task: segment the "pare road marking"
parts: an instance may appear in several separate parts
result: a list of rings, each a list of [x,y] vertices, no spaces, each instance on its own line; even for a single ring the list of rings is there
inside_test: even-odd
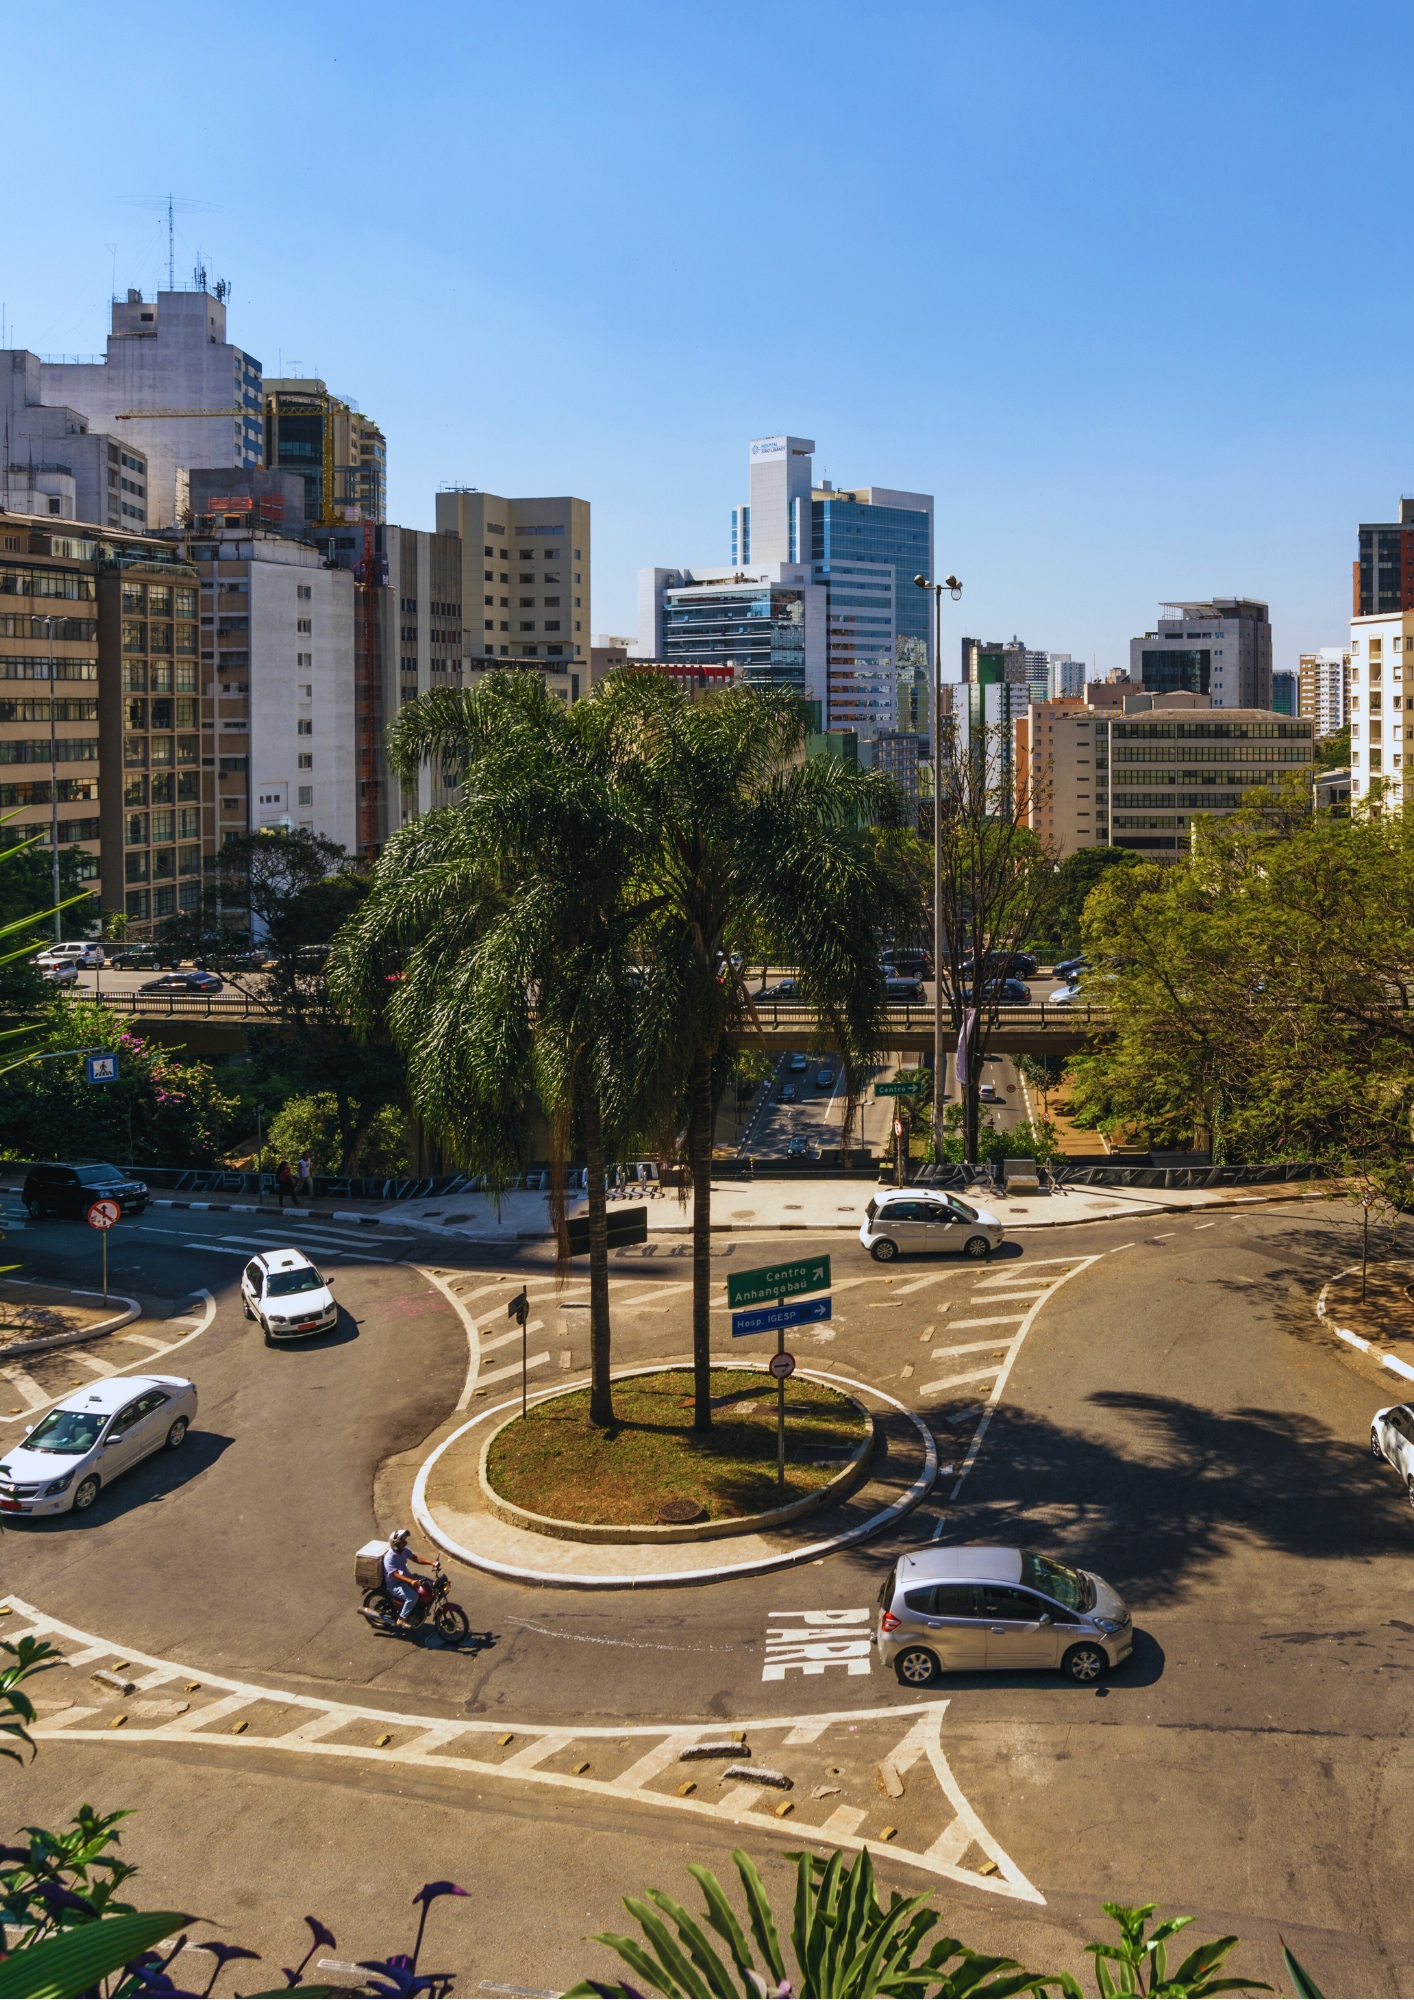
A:
[[[850,1676],[867,1676],[871,1671],[872,1647],[868,1609],[773,1612],[767,1629],[763,1682],[784,1681],[788,1671],[819,1677],[831,1666],[843,1667]]]
[[[682,1770],[700,1771],[700,1763],[683,1763],[684,1750],[721,1739],[725,1728],[742,1733],[761,1763],[791,1775],[799,1813],[791,1823],[807,1839],[871,1853],[1004,1898],[1044,1905],[1046,1899],[988,1831],[955,1780],[942,1745],[942,1725],[948,1699],[867,1709],[701,1723],[583,1726],[579,1723],[520,1725],[502,1716],[486,1721],[392,1712],[238,1680],[105,1640],[46,1615],[15,1596],[6,1601],[34,1636],[68,1646],[71,1666],[115,1658],[148,1671],[135,1677],[142,1688],[196,1681],[186,1712],[145,1726],[135,1713],[122,1733],[123,1752],[138,1744],[201,1746],[212,1758],[284,1751],[299,1758],[340,1758],[466,1777],[478,1787],[498,1778],[551,1787],[590,1798],[631,1802],[780,1837],[779,1790],[738,1783],[719,1799],[677,1795],[674,1783]],[[810,1746],[810,1771],[835,1743],[841,1762],[861,1724],[892,1721],[903,1731],[886,1758],[901,1777],[926,1760],[939,1791],[937,1833],[912,1849],[858,1831],[877,1807],[838,1807],[822,1820],[812,1819],[804,1766],[792,1772],[792,1748]],[[76,1703],[30,1728],[36,1740],[113,1744],[109,1714],[95,1704]],[[611,1779],[546,1768],[554,1759],[563,1766],[571,1744],[587,1746],[590,1761],[627,1742],[638,1754]],[[270,1703],[293,1712],[279,1733],[232,1733],[230,1718],[258,1704],[267,1705],[256,1725],[268,1724]],[[997,1872],[985,1875],[960,1864],[975,1849]],[[780,1613],[783,1624],[813,1616],[835,1620],[868,1615]],[[390,1732],[401,1740],[380,1749],[374,1739]]]

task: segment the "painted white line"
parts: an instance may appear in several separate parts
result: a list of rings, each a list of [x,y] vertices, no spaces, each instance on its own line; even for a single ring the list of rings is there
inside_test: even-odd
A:
[[[443,1453],[475,1426],[514,1408],[513,1398],[482,1411],[444,1438],[418,1469],[412,1493],[412,1513],[418,1525],[439,1547],[469,1566],[519,1582],[553,1583],[562,1588],[610,1589],[705,1584],[726,1578],[786,1569],[864,1542],[910,1512],[930,1492],[937,1473],[937,1445],[930,1428],[914,1410],[876,1386],[834,1373],[797,1368],[799,1376],[829,1385],[857,1390],[897,1410],[913,1424],[923,1444],[924,1466],[907,1491],[885,1508],[842,1535],[754,1561],[704,1570],[691,1570],[639,1576],[549,1574],[499,1562],[463,1547],[437,1526],[426,1504],[427,1479]],[[658,1372],[661,1364],[610,1371],[614,1380]],[[742,1366],[741,1357],[714,1357],[713,1366]],[[536,1402],[561,1391],[558,1386],[533,1392]]]
[[[1195,1225],[1195,1231],[1209,1229],[1217,1225],[1212,1222],[1209,1222],[1201,1224]]]
[[[479,1786],[503,1778],[606,1801],[630,1801],[712,1823],[728,1817],[765,1834],[780,1836],[780,1820],[750,1806],[762,1787],[745,1784],[718,1801],[651,1790],[648,1786],[694,1741],[721,1729],[721,1722],[602,1726],[519,1724],[506,1717],[449,1722],[445,1718],[392,1713],[236,1680],[130,1649],[99,1649],[161,1673],[163,1678],[197,1680],[216,1697],[182,1715],[124,1731],[123,1748],[181,1740],[218,1754],[269,1753],[283,1749],[303,1758],[329,1757],[461,1774]],[[865,1722],[892,1722],[905,1731],[886,1759],[901,1773],[926,1756],[946,1801],[938,1834],[927,1849],[910,1850],[858,1836],[867,1810],[847,1828],[840,1814],[858,1808],[837,1807],[824,1828],[796,1821],[807,1839],[826,1831],[838,1843],[919,1867],[968,1888],[1044,1906],[1045,1899],[985,1827],[954,1779],[940,1737],[948,1700],[733,1721],[754,1744],[771,1738],[773,1758],[784,1753],[788,1740],[815,1744],[835,1730],[842,1737]],[[572,1743],[615,1743],[627,1739],[643,1743],[645,1753],[612,1781],[542,1768]],[[107,1728],[80,1726],[103,1711],[75,1706],[37,1723],[30,1732],[39,1740],[113,1744]],[[299,1710],[307,1720],[279,1734],[232,1733],[210,1727],[261,1702]],[[48,1635],[92,1648],[95,1636],[48,1617],[13,1597],[10,1605]],[[372,1742],[373,1725],[400,1732],[411,1726],[417,1733],[402,1745],[379,1750]],[[503,1733],[525,1739],[508,1759],[474,1753]],[[987,1877],[957,1865],[973,1843],[997,1870]],[[333,1743],[328,1737],[355,1723],[367,1729],[368,1742]],[[472,1754],[437,1755],[440,1748],[469,1739]]]
[[[9,1382],[22,1397],[29,1411],[45,1409],[53,1399],[49,1392],[41,1387],[34,1379],[18,1366],[0,1368],[0,1378]]]
[[[100,1377],[115,1375],[118,1371],[114,1364],[107,1362],[78,1350],[65,1354],[63,1358],[68,1361],[87,1368]]]
[[[115,1337],[119,1342],[136,1344],[155,1351],[164,1351],[168,1343],[152,1337],[139,1334],[127,1333]]]
[[[469,1354],[467,1375],[455,1410],[459,1412],[467,1408],[472,1400],[479,1366],[479,1332],[475,1321],[462,1297],[454,1290],[450,1281],[431,1269],[418,1265],[408,1265],[409,1269],[415,1270],[446,1299],[461,1321],[468,1340]],[[493,1290],[501,1289],[501,1285],[488,1285],[469,1295],[474,1298]]]
[[[1014,1363],[1041,1308],[1059,1287],[1096,1262],[1101,1252],[1069,1260],[1057,1258],[1046,1262],[1070,1262],[1071,1268],[1061,1274],[1044,1298],[1038,1300],[1025,1317],[1010,1346],[1010,1350],[984,1408],[961,1469],[951,1490],[950,1501],[956,1500],[979,1455],[993,1414],[998,1406]]]
[[[165,1348],[165,1354],[174,1352],[207,1331],[215,1317],[216,1305],[213,1295],[203,1288],[196,1295],[205,1302],[201,1315],[191,1331]],[[119,1376],[134,1369],[150,1367],[150,1359],[145,1356],[112,1371]],[[51,1405],[62,1400],[69,1392],[67,1388],[58,1395],[52,1396],[45,1392],[44,1405]],[[18,1419],[8,1416],[0,1419],[0,1428]]]
[[[998,1363],[993,1366],[951,1376],[920,1386],[918,1393],[922,1395],[933,1395],[966,1384],[985,1380],[998,1373],[1003,1363]]]
[[[949,1329],[953,1331],[988,1326],[1015,1326],[1026,1316],[1022,1314],[1015,1314],[981,1318],[974,1318],[949,1321]],[[1000,1335],[997,1344],[1002,1344]]]
[[[494,1383],[506,1380],[522,1372],[522,1362],[518,1359],[490,1370],[482,1370],[478,1377],[478,1386],[488,1386]],[[524,1365],[527,1370],[534,1369],[549,1363],[551,1357],[548,1350],[537,1354],[528,1356]]]
[[[1138,1247],[1132,1242],[1117,1246],[1113,1246],[1111,1254],[1115,1252],[1127,1249],[1131,1247]]]

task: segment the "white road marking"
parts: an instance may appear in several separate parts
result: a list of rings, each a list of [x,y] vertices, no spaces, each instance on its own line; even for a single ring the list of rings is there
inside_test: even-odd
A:
[[[863,1610],[794,1611],[774,1614],[766,1632],[766,1658],[762,1674],[762,1682],[783,1681],[790,1667],[807,1676],[822,1676],[828,1666],[841,1665],[852,1676],[867,1676],[871,1671],[872,1641],[869,1631],[869,1611]]]
[[[115,1340],[137,1344],[149,1349],[163,1352],[168,1344],[153,1337],[139,1334],[128,1333],[115,1336]]]
[[[163,1349],[164,1353],[172,1353],[207,1331],[215,1317],[216,1307],[214,1296],[203,1288],[197,1295],[205,1302],[202,1312],[192,1330]],[[118,1376],[131,1370],[150,1366],[150,1357],[145,1356],[111,1371]],[[38,1407],[50,1406],[63,1400],[69,1392],[67,1386],[58,1396],[43,1392],[43,1404],[31,1404],[31,1410]],[[24,1420],[8,1416],[0,1419],[0,1428],[9,1423]],[[24,1371],[0,1371],[10,1380]],[[182,1314],[180,1321],[184,1324],[188,1316]],[[30,1383],[38,1391],[39,1384]]]
[[[989,1326],[1005,1326],[1018,1324],[1026,1315],[1016,1314],[990,1317],[955,1320],[949,1322],[950,1331]],[[1049,1296],[1047,1292],[1043,1297]]]
[[[80,1351],[76,1351],[68,1354],[65,1358],[73,1363],[86,1367],[99,1376],[104,1377],[116,1374],[118,1371],[115,1365]]]
[[[970,1383],[985,1380],[998,1373],[1004,1364],[1000,1362],[989,1367],[951,1376],[920,1386],[918,1393],[922,1395],[932,1395]]]
[[[490,1370],[480,1370],[477,1379],[478,1386],[484,1386],[505,1380],[522,1372],[522,1362],[518,1359],[510,1363]],[[548,1363],[551,1358],[549,1351],[545,1351],[528,1357],[525,1364],[527,1371]]]
[[[29,1411],[46,1408],[52,1399],[49,1393],[18,1365],[0,1369],[0,1377],[8,1381],[24,1400]]]
[[[1215,1223],[1209,1222],[1204,1224],[1195,1225],[1195,1232],[1198,1230],[1209,1229],[1217,1225]]]

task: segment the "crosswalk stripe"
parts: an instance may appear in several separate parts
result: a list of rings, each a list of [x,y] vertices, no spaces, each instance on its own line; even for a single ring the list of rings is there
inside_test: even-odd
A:
[[[476,1387],[487,1386],[521,1373],[522,1369],[522,1361],[516,1360],[510,1363],[488,1371],[483,1370],[478,1373],[476,1380]],[[525,1364],[527,1371],[548,1363],[551,1359],[549,1350],[529,1357]]]
[[[1001,1364],[994,1367],[959,1374],[920,1386],[919,1395],[930,1395],[969,1383],[988,1379],[997,1374]]]
[[[20,1367],[13,1366],[0,1369],[0,1377],[8,1381],[20,1395],[30,1410],[46,1407],[51,1399],[48,1393]]]

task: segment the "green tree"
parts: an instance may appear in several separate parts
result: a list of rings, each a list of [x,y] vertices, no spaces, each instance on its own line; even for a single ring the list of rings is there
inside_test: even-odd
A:
[[[265,1139],[267,1157],[292,1163],[308,1151],[315,1174],[336,1175],[342,1171],[344,1142],[339,1120],[339,1105],[331,1091],[312,1096],[292,1097],[283,1104],[271,1121]],[[405,1115],[397,1104],[383,1104],[364,1126],[358,1161],[365,1175],[403,1176],[409,1170]],[[361,1108],[355,1104],[354,1113],[358,1116]]]
[[[371,895],[337,939],[329,966],[332,988],[363,1035],[386,1031],[406,1059],[409,1094],[416,1114],[451,1158],[501,1189],[524,1166],[537,1105],[550,1120],[554,1215],[566,1255],[563,1225],[566,1157],[576,1140],[585,1146],[590,1233],[591,1422],[612,1423],[605,1188],[607,1161],[670,1117],[669,1085],[644,1024],[664,1010],[659,987],[639,947],[627,892],[640,830],[626,819],[612,770],[617,750],[596,702],[564,708],[534,675],[492,674],[470,691],[440,690],[402,709],[389,739],[390,763],[407,776],[430,758],[462,774],[462,802],[419,819],[393,837],[376,867]]]
[[[921,914],[906,875],[891,863],[887,831],[900,825],[903,797],[889,779],[826,756],[801,761],[804,727],[798,702],[789,693],[739,687],[696,701],[660,675],[612,675],[588,706],[605,737],[633,835],[630,929],[644,950],[658,1063],[675,1082],[693,1189],[693,1339],[696,1428],[710,1429],[711,1163],[716,1110],[738,1049],[759,1034],[745,967],[767,939],[773,962],[794,967],[803,999],[818,1011],[821,1042],[839,1050],[847,1072],[846,1145],[866,1065],[883,1046],[886,1018],[877,939],[886,926],[916,932]]]
[[[1256,797],[1249,810],[1209,824],[1191,860],[1168,868],[1146,864],[1110,871],[1086,904],[1086,950],[1107,968],[1101,978],[1115,1033],[1071,1065],[1079,1119],[1107,1130],[1134,1129],[1161,1146],[1211,1146],[1215,1160],[1341,1159],[1406,1185],[1414,1095],[1414,921],[1408,914],[1414,887],[1414,820],[1375,812],[1351,819],[1312,813],[1296,793]]]
[[[1351,753],[1350,728],[1348,722],[1341,730],[1315,739],[1314,748],[1314,767],[1316,772],[1349,768]]]
[[[1133,850],[1111,846],[1095,846],[1064,856],[1057,866],[1057,890],[1049,928],[1059,947],[1057,956],[1064,958],[1081,952],[1083,939],[1082,924],[1085,905],[1092,891],[1112,868],[1136,865],[1139,857]]]

